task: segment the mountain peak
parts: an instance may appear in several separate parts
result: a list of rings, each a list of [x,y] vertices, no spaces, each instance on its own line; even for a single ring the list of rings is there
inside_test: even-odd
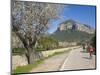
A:
[[[73,29],[78,31],[82,31],[87,33],[92,34],[94,33],[94,29],[93,29],[88,25],[77,22],[71,19],[70,19],[68,20],[67,20],[63,22],[60,24],[58,29],[61,31],[68,30],[68,29],[72,29],[73,31]]]
[[[73,19],[69,19],[61,23],[65,24],[69,22],[71,23],[75,23],[75,21]]]

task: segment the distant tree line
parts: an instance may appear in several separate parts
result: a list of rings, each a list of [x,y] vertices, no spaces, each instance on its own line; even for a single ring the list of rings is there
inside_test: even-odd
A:
[[[38,42],[38,44],[37,49],[41,49],[48,50],[52,49],[57,48],[59,44],[57,40],[51,37],[42,37]]]
[[[94,54],[96,54],[96,31],[92,39],[91,40],[91,45],[93,46],[94,50]]]

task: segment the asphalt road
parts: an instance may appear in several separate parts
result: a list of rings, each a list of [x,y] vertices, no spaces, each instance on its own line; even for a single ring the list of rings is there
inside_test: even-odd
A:
[[[56,71],[71,70],[86,69],[95,69],[95,55],[93,55],[92,59],[90,59],[89,54],[90,53],[84,53],[82,50],[82,48],[77,48],[79,49],[74,49],[69,52],[70,53],[65,53],[57,55],[54,56],[45,60],[44,60],[43,64],[42,64],[35,68],[30,71],[33,72],[43,72],[52,71]]]
[[[69,55],[65,60],[64,63],[60,69],[61,70],[75,70],[88,69],[95,69],[95,65],[96,61],[95,59],[95,55],[92,55],[92,58],[90,58],[89,53],[83,52],[83,49],[82,48],[78,48],[80,49],[72,50]]]

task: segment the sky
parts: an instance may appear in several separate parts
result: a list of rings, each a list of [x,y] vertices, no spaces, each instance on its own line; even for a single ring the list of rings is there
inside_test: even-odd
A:
[[[48,31],[49,33],[53,33],[55,30],[56,32],[56,30],[60,23],[69,19],[71,19],[83,24],[87,24],[88,25],[95,29],[95,25],[96,13],[96,7],[95,6],[91,6],[87,5],[89,6],[83,5],[64,5],[64,7],[61,12],[60,15],[61,19],[55,20],[54,19],[51,23],[51,25]]]

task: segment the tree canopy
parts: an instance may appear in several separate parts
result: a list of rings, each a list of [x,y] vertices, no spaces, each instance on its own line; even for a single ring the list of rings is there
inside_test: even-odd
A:
[[[30,63],[33,63],[34,61],[34,60],[38,54],[36,54],[36,50],[35,52],[34,48],[37,41],[41,36],[42,34],[46,32],[49,27],[50,23],[50,21],[54,19],[58,19],[59,18],[59,14],[61,9],[61,6],[56,4],[41,3],[26,1],[12,1],[12,29],[16,34],[22,42],[24,46],[26,49],[26,55],[28,59],[29,64]]]

